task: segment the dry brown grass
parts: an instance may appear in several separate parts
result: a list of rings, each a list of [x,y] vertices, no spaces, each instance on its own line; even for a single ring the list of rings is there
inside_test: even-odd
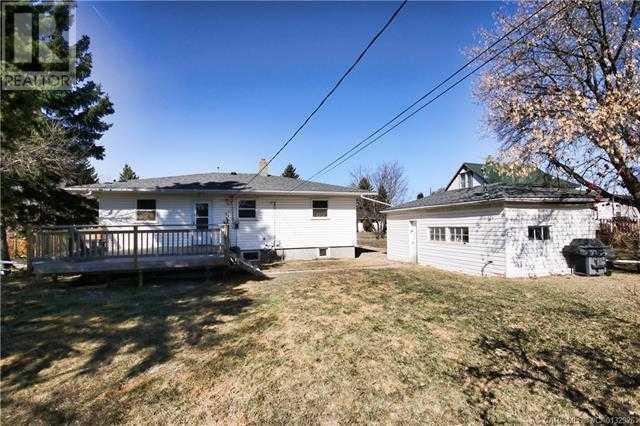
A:
[[[293,274],[260,283],[238,275],[224,284],[203,282],[197,275],[147,277],[147,286],[141,289],[122,283],[108,287],[71,286],[67,283],[32,286],[17,281],[2,284],[2,420],[6,423],[123,423],[422,423],[586,421],[607,415],[640,419],[640,315],[626,296],[625,287],[636,281],[638,276],[622,274],[600,278],[557,278],[533,280],[480,279],[418,267],[400,269]]]

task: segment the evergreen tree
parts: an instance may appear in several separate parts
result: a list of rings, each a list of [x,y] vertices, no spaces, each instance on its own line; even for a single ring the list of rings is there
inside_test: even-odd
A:
[[[373,187],[367,177],[362,177],[359,182],[358,184],[358,188],[362,190],[372,191],[373,189]]]
[[[283,177],[287,177],[296,179],[300,178],[296,171],[296,169],[290,162],[285,168],[282,174]]]
[[[42,133],[53,124],[62,127],[68,140],[67,144],[61,145],[77,165],[61,173],[43,167],[35,171],[13,170],[3,170],[1,186],[1,256],[7,260],[6,227],[23,230],[33,225],[45,224],[86,223],[96,221],[96,208],[82,196],[68,193],[62,189],[63,185],[91,178],[88,162],[90,158],[103,159],[104,148],[96,143],[111,126],[103,120],[114,112],[112,103],[99,85],[90,80],[92,61],[89,49],[90,39],[83,35],[73,47],[64,39],[64,33],[70,29],[72,16],[68,12],[75,5],[67,3],[49,3],[25,2],[23,9],[29,7],[40,13],[47,12],[54,16],[58,24],[46,42],[51,51],[62,58],[69,49],[75,48],[75,79],[70,90],[31,90],[3,91],[0,103],[0,118],[2,125],[0,137],[3,153],[8,158],[17,153],[27,151],[24,144],[29,144],[33,134]],[[3,43],[21,42],[10,34],[1,34]],[[23,71],[20,64],[11,64],[10,69]]]
[[[138,179],[138,177],[131,167],[127,164],[125,164],[122,171],[121,172],[119,178],[119,182],[123,182]]]
[[[415,199],[419,200],[424,198],[424,194],[421,192],[417,194],[417,198]]]

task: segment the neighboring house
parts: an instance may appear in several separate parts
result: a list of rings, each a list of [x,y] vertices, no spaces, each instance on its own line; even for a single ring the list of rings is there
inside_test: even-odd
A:
[[[611,219],[615,217],[621,217],[633,219],[640,219],[640,213],[637,208],[617,202],[614,200],[606,200],[608,201],[603,201],[596,204],[597,212],[597,218],[602,220],[607,219]]]
[[[596,214],[593,208],[593,197],[584,192],[568,188],[551,188],[482,182],[483,176],[464,164],[451,181],[446,190],[387,210],[387,255],[388,259],[434,266],[443,269],[477,275],[493,275],[511,277],[524,277],[571,273],[570,269],[561,250],[575,238],[595,238],[597,224],[595,220]],[[458,185],[464,179],[464,188],[454,189]]]
[[[356,223],[356,199],[367,192],[347,187],[311,182],[291,191],[300,181],[290,178],[267,175],[266,169],[252,181],[255,174],[227,173],[211,173],[133,180],[125,182],[102,183],[65,188],[69,191],[95,197],[99,203],[99,225],[137,225],[141,228],[154,228],[171,225],[190,225],[194,227],[229,223],[230,245],[239,249],[245,259],[256,260],[275,249],[278,255],[288,259],[310,259],[328,257],[354,257],[357,242]]]
[[[556,177],[537,169],[533,171],[527,176],[516,178],[519,182],[513,182],[505,181],[505,176],[496,176],[487,170],[485,164],[464,162],[446,186],[444,190],[451,190],[469,188],[485,184],[500,183],[525,184],[529,186],[542,187],[577,188],[579,185],[573,183]]]

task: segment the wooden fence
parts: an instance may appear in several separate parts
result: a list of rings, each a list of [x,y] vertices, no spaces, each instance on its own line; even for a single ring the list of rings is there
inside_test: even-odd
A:
[[[29,244],[29,257],[31,261],[51,259],[84,260],[117,257],[172,256],[215,254],[224,255],[228,247],[228,225],[200,227],[177,225],[163,225],[158,227],[142,226],[88,226],[46,227],[38,229],[32,234]]]
[[[618,259],[640,259],[640,220],[631,218],[621,217],[616,217],[609,219],[603,219],[599,221],[598,238],[608,245],[615,249]]]

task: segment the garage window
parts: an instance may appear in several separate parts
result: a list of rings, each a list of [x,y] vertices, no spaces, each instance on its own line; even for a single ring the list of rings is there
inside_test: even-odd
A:
[[[446,241],[446,228],[444,227],[431,227],[429,228],[430,236],[430,240],[433,241]]]
[[[469,243],[469,227],[450,227],[449,230],[450,237],[450,241],[454,242]]]
[[[550,240],[550,226],[528,226],[528,236],[529,240],[538,240],[542,241],[546,240]]]

